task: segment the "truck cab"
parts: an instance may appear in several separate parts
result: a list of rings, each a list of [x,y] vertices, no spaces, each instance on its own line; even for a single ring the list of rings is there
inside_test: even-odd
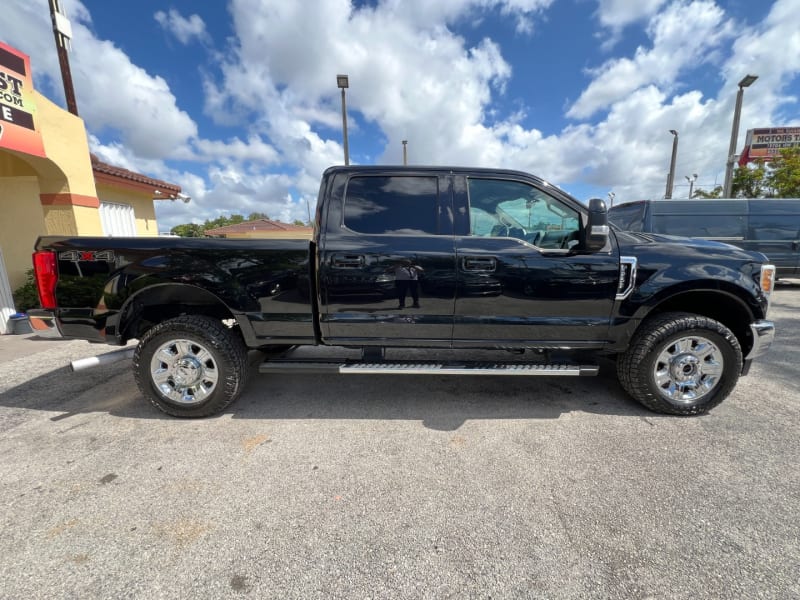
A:
[[[439,169],[387,169],[359,167],[325,174],[324,229],[320,230],[318,283],[323,341],[332,344],[386,345],[387,340],[416,347],[540,348],[554,343],[601,349],[607,343],[620,272],[619,251],[607,234],[587,249],[586,227],[604,227],[605,221],[589,224],[589,209],[538,178],[515,171]],[[417,307],[397,296],[395,272],[405,264],[413,264],[418,275]]]

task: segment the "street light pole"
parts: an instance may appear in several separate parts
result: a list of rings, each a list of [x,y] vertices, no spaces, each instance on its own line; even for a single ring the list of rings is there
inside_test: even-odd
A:
[[[685,176],[685,178],[689,183],[689,189],[688,198],[691,199],[693,190],[694,183],[698,177],[698,174],[695,173],[691,178],[689,176]]]
[[[337,74],[337,85],[341,90],[341,102],[343,126],[344,165],[349,165],[349,151],[347,125],[346,100],[345,91],[349,86],[349,79],[348,75],[342,74]]]
[[[678,142],[679,138],[678,131],[673,129],[668,131],[674,136],[673,141],[670,169],[668,177],[666,190],[665,199],[671,199],[672,197],[673,188],[675,171]]]
[[[738,137],[740,117],[744,88],[749,86],[757,80],[758,76],[748,74],[738,84],[739,88],[737,94],[735,106],[729,150],[726,165],[726,169],[723,190],[723,198],[730,198],[732,193],[732,183],[733,167],[735,159],[736,145]]]

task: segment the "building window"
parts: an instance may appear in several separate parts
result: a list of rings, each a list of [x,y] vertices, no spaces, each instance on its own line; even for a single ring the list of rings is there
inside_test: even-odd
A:
[[[133,207],[129,205],[106,202],[101,202],[99,210],[104,235],[112,237],[134,237],[137,235],[134,211]]]

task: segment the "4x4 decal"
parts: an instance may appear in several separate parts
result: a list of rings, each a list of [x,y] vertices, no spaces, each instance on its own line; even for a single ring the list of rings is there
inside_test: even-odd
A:
[[[59,252],[59,260],[62,260],[74,262],[114,262],[114,253],[112,250],[90,251],[82,251],[70,250],[70,251]]]

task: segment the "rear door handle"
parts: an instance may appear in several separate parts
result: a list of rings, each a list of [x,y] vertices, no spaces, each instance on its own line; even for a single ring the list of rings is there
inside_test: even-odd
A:
[[[474,272],[495,272],[497,263],[495,257],[464,257],[462,260],[462,270]]]
[[[364,255],[348,254],[336,254],[331,257],[331,265],[336,268],[349,269],[355,269],[362,268],[365,264],[366,260]]]

